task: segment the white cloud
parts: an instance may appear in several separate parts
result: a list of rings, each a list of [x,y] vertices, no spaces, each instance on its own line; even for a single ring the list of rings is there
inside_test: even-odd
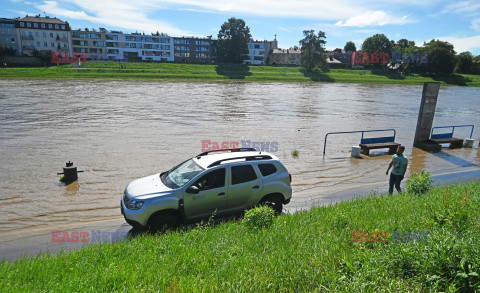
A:
[[[452,12],[457,13],[465,13],[470,14],[479,10],[480,10],[480,3],[476,0],[466,0],[464,1],[459,1],[452,4],[447,5],[443,11],[441,12],[446,13]]]
[[[472,24],[471,27],[473,29],[477,31],[480,31],[480,18],[473,20],[471,24]]]
[[[175,35],[187,35],[189,34],[167,23],[149,19],[143,11],[148,11],[152,6],[150,2],[117,1],[111,0],[105,0],[101,1],[95,0],[66,0],[65,2],[49,1],[44,1],[43,4],[37,5],[37,8],[49,14],[70,19],[85,20],[102,24],[108,26],[113,26],[131,30],[136,30],[143,31],[147,33],[159,31]],[[75,10],[67,9],[59,6],[69,6],[73,5],[79,8]]]
[[[367,12],[354,16],[346,20],[339,21],[334,25],[341,26],[359,27],[374,26],[380,26],[393,24],[400,25],[413,22],[412,20],[408,19],[408,15],[401,17],[396,17],[388,14],[382,11],[367,11]]]
[[[480,35],[476,35],[478,36],[466,37],[440,37],[437,39],[444,41],[446,41],[454,45],[454,50],[458,53],[469,51],[472,52],[479,52],[480,50]]]
[[[292,31],[288,29],[283,27],[279,27],[278,30],[287,32],[291,32]]]

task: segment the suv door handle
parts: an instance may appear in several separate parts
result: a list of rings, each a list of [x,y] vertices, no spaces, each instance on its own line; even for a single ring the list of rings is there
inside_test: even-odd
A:
[[[252,188],[253,189],[259,189],[259,186],[257,185]]]
[[[216,196],[220,198],[225,197],[225,192],[222,192],[218,194],[218,195]]]

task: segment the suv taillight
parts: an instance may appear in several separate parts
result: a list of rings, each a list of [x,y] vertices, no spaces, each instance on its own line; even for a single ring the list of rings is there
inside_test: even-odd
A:
[[[292,181],[292,176],[289,172],[290,184]]]

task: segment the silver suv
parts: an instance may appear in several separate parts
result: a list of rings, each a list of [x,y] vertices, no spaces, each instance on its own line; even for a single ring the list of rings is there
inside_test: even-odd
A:
[[[291,176],[278,158],[271,154],[249,148],[204,152],[180,164],[168,171],[135,180],[128,184],[121,201],[121,210],[127,223],[137,228],[148,227],[154,230],[162,230],[166,228],[174,228],[183,222],[190,222],[215,215],[238,213],[258,205],[268,205],[279,215],[282,211],[283,204],[288,204],[292,196],[291,181]]]

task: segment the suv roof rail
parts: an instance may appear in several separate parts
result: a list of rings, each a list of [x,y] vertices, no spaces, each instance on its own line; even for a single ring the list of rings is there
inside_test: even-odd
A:
[[[216,161],[210,164],[207,168],[213,167],[219,165],[224,162],[234,160],[245,159],[245,161],[264,160],[271,160],[272,158],[271,156],[267,155],[255,155],[251,156],[246,156],[242,157],[228,158]]]
[[[200,153],[197,157],[206,155],[210,153],[217,152],[239,152],[254,151],[258,151],[257,149],[253,148],[233,148],[231,149],[226,149],[214,150]]]

